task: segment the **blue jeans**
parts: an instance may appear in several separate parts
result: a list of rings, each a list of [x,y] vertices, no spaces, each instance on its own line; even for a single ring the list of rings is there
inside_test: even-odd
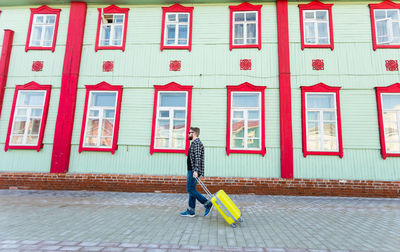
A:
[[[193,179],[193,171],[188,171],[187,174],[187,191],[189,194],[189,210],[190,210],[194,211],[196,204],[196,198],[201,204],[205,205],[204,204],[208,203],[208,200],[200,193],[196,190],[197,181],[194,177]]]

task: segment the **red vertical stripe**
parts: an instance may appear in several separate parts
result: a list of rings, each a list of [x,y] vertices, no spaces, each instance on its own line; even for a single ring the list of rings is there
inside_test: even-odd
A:
[[[288,0],[277,0],[277,16],[278,38],[278,47],[279,69],[279,78],[280,100],[280,131],[281,137],[280,141],[281,149],[281,178],[293,178],[293,148],[292,125],[291,102],[290,64],[289,47],[288,22]]]
[[[12,50],[12,45],[14,33],[14,31],[6,29],[4,35],[2,49],[0,61],[0,115],[1,117],[2,106],[4,95],[7,80],[9,65],[11,52]]]
[[[53,149],[51,165],[51,173],[64,173],[68,171],[70,155],[72,134],[76,101],[78,81],[84,32],[87,7],[85,2],[71,2],[69,22],[62,77],[60,99],[56,123]]]

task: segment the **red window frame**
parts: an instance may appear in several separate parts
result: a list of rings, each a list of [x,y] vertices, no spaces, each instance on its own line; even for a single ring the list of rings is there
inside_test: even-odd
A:
[[[29,50],[50,50],[54,53],[57,37],[57,33],[58,29],[59,19],[61,9],[54,9],[49,7],[45,5],[42,6],[37,8],[30,8],[31,12],[28,31],[27,36],[25,48],[25,53]],[[56,16],[54,31],[53,37],[52,46],[48,47],[43,47],[29,46],[30,42],[31,34],[32,30],[33,20],[35,14],[55,14]]]
[[[33,81],[23,85],[16,85],[14,94],[14,98],[12,106],[9,124],[5,145],[5,152],[9,149],[32,149],[38,152],[43,148],[43,142],[42,144],[47,119],[49,104],[51,93],[51,85],[41,85]],[[42,90],[46,91],[46,93],[43,110],[42,118],[38,140],[38,144],[35,146],[30,146],[32,145],[26,146],[20,145],[16,146],[14,145],[10,145],[11,133],[13,125],[14,119],[15,109],[19,91],[25,91],[27,90]]]
[[[298,5],[300,13],[300,22],[301,44],[301,49],[304,50],[304,48],[329,48],[334,51],[334,38],[333,33],[332,12],[332,8],[333,4],[324,4],[317,0],[314,1],[308,4],[300,4]],[[303,15],[303,11],[305,10],[326,10],[328,11],[329,19],[328,17],[329,23],[329,28],[330,44],[324,45],[311,45],[305,44],[304,32]]]
[[[375,21],[374,10],[379,9],[400,9],[400,5],[388,0],[386,0],[378,4],[369,4],[370,10],[371,26],[372,36],[373,48],[374,52],[377,48],[400,48],[400,45],[378,45],[377,42],[376,36]]]
[[[120,50],[125,51],[126,39],[128,16],[129,8],[121,8],[117,6],[113,5],[111,5],[107,7],[102,9],[103,8],[98,8],[98,12],[99,12],[97,29],[95,47],[95,53],[99,50]],[[101,17],[103,11],[103,14],[125,14],[124,23],[124,29],[123,34],[122,45],[120,46],[100,46],[99,43],[100,37],[99,39],[100,34],[101,24]]]
[[[151,156],[154,152],[177,153],[185,153],[187,156],[190,142],[186,137],[186,142],[185,149],[180,150],[172,149],[159,149],[155,148],[155,135],[158,106],[158,93],[164,91],[185,91],[188,93],[187,102],[186,126],[185,137],[188,133],[190,128],[191,112],[192,86],[184,86],[179,84],[175,82],[170,82],[169,84],[163,85],[154,85],[154,104],[153,111],[152,128],[150,148],[150,152]]]
[[[121,105],[123,89],[123,85],[110,85],[109,83],[102,81],[104,82],[99,83],[96,85],[85,85],[86,89],[86,95],[84,108],[82,124],[80,141],[79,146],[79,154],[83,151],[96,151],[111,152],[113,155],[118,148],[117,141],[118,143],[118,137],[120,118]],[[88,104],[91,91],[117,91],[118,97],[117,96],[116,106],[113,139],[112,145],[110,148],[88,147],[84,147],[83,144],[85,134]]]
[[[376,87],[376,96],[377,102],[378,118],[379,132],[380,136],[381,152],[382,158],[385,159],[388,157],[400,157],[400,154],[396,153],[387,153],[386,150],[386,146],[384,130],[383,116],[382,109],[382,103],[381,94],[384,93],[396,93],[400,94],[400,83],[396,83],[387,87]]]
[[[340,103],[340,96],[339,92],[342,87],[332,87],[327,85],[323,83],[319,83],[312,86],[301,86],[301,98],[302,120],[302,137],[303,142],[302,145],[304,158],[308,155],[336,155],[342,158],[343,156],[342,130],[341,122]],[[336,93],[336,109],[337,121],[338,143],[338,151],[307,151],[307,137],[306,133],[307,129],[306,118],[306,105],[305,94],[308,93]]]
[[[162,51],[165,49],[187,49],[190,53],[192,46],[192,37],[193,17],[193,8],[195,7],[185,7],[179,4],[174,4],[174,5],[167,7],[162,7],[163,12],[162,17],[161,38],[160,50]],[[178,46],[175,45],[173,46],[164,45],[165,25],[166,13],[170,13],[168,12],[176,12],[189,13],[190,15],[189,24],[188,41],[188,45]]]
[[[230,44],[230,50],[237,48],[257,48],[261,50],[261,21],[261,9],[262,5],[254,5],[247,2],[243,2],[242,4],[235,6],[229,6],[230,10],[230,40],[229,38]],[[233,45],[233,13],[236,12],[240,12],[243,11],[257,11],[258,19],[258,44],[250,45]]]
[[[265,142],[265,92],[266,86],[255,86],[247,82],[241,84],[236,86],[228,85],[227,88],[227,127],[226,148],[226,152],[229,157],[229,153],[236,153],[257,154],[261,154],[263,157],[266,153]],[[232,92],[256,92],[261,93],[261,150],[241,150],[231,149],[231,102]]]

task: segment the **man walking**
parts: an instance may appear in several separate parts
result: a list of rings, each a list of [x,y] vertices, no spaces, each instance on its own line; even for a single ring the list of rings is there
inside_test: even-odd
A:
[[[204,216],[207,216],[210,212],[212,208],[212,203],[208,200],[200,193],[196,189],[197,182],[196,178],[204,176],[204,147],[202,143],[199,138],[200,129],[196,127],[190,127],[188,139],[192,142],[189,148],[189,152],[187,158],[187,191],[189,194],[189,207],[186,211],[181,213],[180,216],[195,217],[195,212],[196,200],[203,204],[205,208]]]

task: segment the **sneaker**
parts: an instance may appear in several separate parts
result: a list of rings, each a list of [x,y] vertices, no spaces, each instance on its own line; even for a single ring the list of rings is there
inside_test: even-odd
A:
[[[181,216],[186,217],[195,217],[195,213],[194,211],[190,211],[188,208],[185,212],[180,213]]]
[[[205,205],[205,210],[204,217],[205,217],[211,213],[213,207],[212,203],[209,203],[206,207]]]

